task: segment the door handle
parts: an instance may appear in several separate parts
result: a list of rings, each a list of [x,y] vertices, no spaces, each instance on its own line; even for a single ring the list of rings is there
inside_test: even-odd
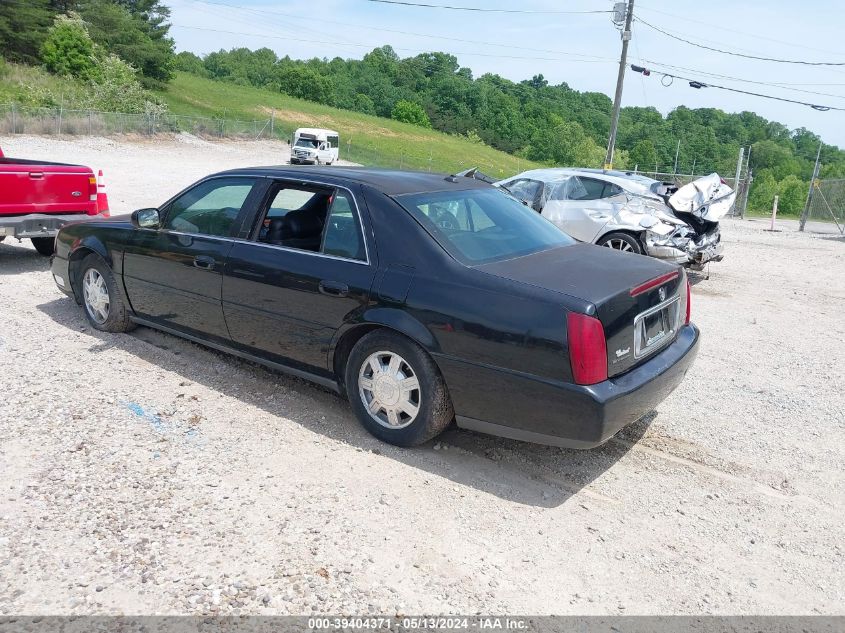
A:
[[[208,256],[204,255],[199,256],[195,257],[193,262],[195,267],[203,269],[212,270],[215,265],[215,261],[213,257]]]
[[[343,283],[331,281],[321,281],[319,284],[319,290],[322,294],[330,296],[343,297],[347,296],[349,289],[347,285]]]
[[[33,179],[42,179],[44,175],[43,172],[29,172],[29,177]]]

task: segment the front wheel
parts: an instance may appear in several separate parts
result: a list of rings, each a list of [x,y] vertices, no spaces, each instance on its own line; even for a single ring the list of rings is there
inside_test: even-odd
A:
[[[134,328],[134,324],[130,321],[128,310],[120,294],[111,269],[102,258],[95,254],[91,254],[84,258],[79,268],[78,284],[86,316],[90,324],[97,330],[108,332],[125,332]]]
[[[37,237],[35,238],[31,238],[32,243],[38,253],[44,256],[49,256],[53,254],[54,246],[54,237]]]
[[[345,374],[345,383],[349,400],[356,417],[371,434],[388,443],[404,447],[416,446],[438,436],[454,419],[453,407],[444,381],[435,363],[421,347],[403,336],[387,331],[376,331],[365,336],[355,345],[348,359]]]
[[[607,247],[624,252],[639,254],[643,254],[643,249],[637,238],[629,234],[620,232],[614,232],[606,235],[597,242],[597,245]]]

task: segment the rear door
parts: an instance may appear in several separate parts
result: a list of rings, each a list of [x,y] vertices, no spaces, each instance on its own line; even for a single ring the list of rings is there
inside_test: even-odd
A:
[[[228,343],[230,338],[223,315],[221,300],[221,288],[224,263],[234,243],[233,237],[242,223],[244,214],[254,212],[265,179],[237,176],[207,179],[181,194],[161,211],[163,217],[161,229],[137,229],[124,253],[123,276],[129,300],[135,312],[141,317],[167,327]]]
[[[229,254],[223,281],[223,310],[233,341],[249,352],[308,371],[328,375],[328,351],[335,334],[345,321],[366,307],[376,270],[372,249],[368,249],[362,228],[365,224],[358,201],[350,189],[328,185],[274,180],[249,240],[237,241]]]
[[[594,178],[579,176],[573,176],[550,187],[549,198],[543,210],[543,215],[574,238],[584,242],[593,243],[602,233],[602,229],[616,213],[616,204],[622,189],[616,185]]]

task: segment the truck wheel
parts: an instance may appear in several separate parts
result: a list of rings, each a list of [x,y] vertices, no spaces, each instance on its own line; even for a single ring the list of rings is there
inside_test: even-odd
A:
[[[38,253],[44,256],[49,256],[53,254],[54,246],[54,237],[39,237],[30,239]]]
[[[361,423],[372,435],[388,443],[404,447],[416,446],[438,436],[454,419],[452,403],[445,383],[435,363],[423,349],[408,339],[392,332],[380,330],[364,336],[351,351],[345,370],[345,383],[351,407]]]
[[[642,254],[643,250],[638,240],[633,236],[629,234],[620,232],[613,232],[602,237],[597,243],[597,245],[607,247],[626,252],[638,254]]]
[[[77,281],[77,286],[81,295],[86,316],[90,324],[97,330],[108,332],[127,332],[135,327],[129,318],[129,311],[124,303],[111,270],[101,257],[92,253],[83,259],[79,268],[79,275]]]

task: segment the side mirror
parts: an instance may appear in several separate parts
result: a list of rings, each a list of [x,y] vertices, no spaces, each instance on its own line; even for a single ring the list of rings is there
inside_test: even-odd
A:
[[[156,229],[160,227],[160,218],[158,209],[154,208],[145,208],[134,211],[131,217],[132,224],[137,228]]]

